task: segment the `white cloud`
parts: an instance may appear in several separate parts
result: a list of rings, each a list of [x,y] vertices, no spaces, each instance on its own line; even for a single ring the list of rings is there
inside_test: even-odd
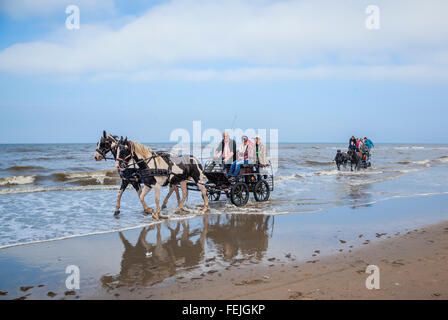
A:
[[[0,71],[33,74],[71,74],[90,75],[96,80],[113,77],[138,81],[154,80],[159,78],[198,81],[217,79],[228,81],[240,81],[246,79],[333,78],[401,79],[408,80],[410,76],[445,81],[448,68],[448,23],[444,16],[448,8],[448,2],[443,0],[421,1],[375,1],[381,11],[381,30],[372,31],[365,28],[365,8],[368,4],[361,1],[299,0],[276,2],[267,1],[205,0],[178,0],[155,7],[117,29],[102,26],[82,25],[79,31],[60,31],[46,41],[38,41],[13,45],[0,52]]]

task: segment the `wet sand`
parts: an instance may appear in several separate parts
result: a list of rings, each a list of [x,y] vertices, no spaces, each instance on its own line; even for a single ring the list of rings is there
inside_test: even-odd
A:
[[[448,224],[447,195],[390,200],[363,207],[343,207],[310,214],[295,214],[274,216],[254,214],[232,214],[208,215],[186,220],[173,221],[138,229],[0,249],[0,299],[448,299]],[[367,290],[365,286],[367,265],[377,265],[380,270],[380,290]],[[70,264],[80,268],[80,290],[70,290],[64,283],[68,276],[65,271]]]
[[[439,224],[412,231],[356,250],[349,253],[343,253],[321,259],[318,254],[312,259],[303,263],[294,263],[291,258],[287,261],[282,256],[279,262],[276,258],[270,266],[264,266],[240,268],[236,266],[217,275],[206,275],[201,279],[175,284],[152,293],[155,299],[231,299],[252,300],[275,299],[283,300],[338,299],[448,299],[448,221]],[[372,264],[378,266],[380,271],[380,289],[367,290],[365,283],[367,278],[366,267]],[[122,298],[138,299],[149,292],[144,290],[133,294],[124,294]]]

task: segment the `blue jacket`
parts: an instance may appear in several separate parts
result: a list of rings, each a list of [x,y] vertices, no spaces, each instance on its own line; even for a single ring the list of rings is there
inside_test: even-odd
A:
[[[366,147],[367,146],[370,150],[373,146],[374,148],[374,146],[373,142],[369,139],[365,140]]]

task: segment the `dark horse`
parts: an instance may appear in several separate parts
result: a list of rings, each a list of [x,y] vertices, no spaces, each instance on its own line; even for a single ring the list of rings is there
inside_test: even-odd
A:
[[[355,165],[355,169],[359,171],[362,159],[362,153],[358,151],[351,149],[349,149],[347,153],[348,156],[350,161],[351,167],[351,171],[353,171],[353,165]]]
[[[160,209],[159,205],[160,195],[160,188],[169,185],[171,190],[173,188],[177,189],[178,183],[182,190],[182,199],[179,205],[179,210],[183,210],[183,206],[185,202],[187,194],[187,183],[189,179],[192,179],[202,193],[204,204],[203,212],[208,211],[208,200],[206,190],[204,183],[205,177],[202,170],[202,166],[196,158],[190,155],[186,155],[180,156],[153,152],[150,148],[134,141],[128,141],[127,137],[123,142],[122,138],[118,143],[117,154],[116,168],[121,171],[131,167],[137,167],[142,172],[141,179],[145,186],[140,195],[140,200],[143,206],[145,213],[152,214],[155,219],[160,219]],[[151,189],[155,190],[156,211],[146,205],[144,198]]]
[[[118,170],[121,180],[121,184],[117,199],[115,211],[114,215],[118,215],[120,213],[120,209],[121,197],[124,192],[130,183],[137,192],[139,197],[141,193],[142,189],[138,177],[138,173],[136,168],[130,168],[125,170]],[[96,161],[106,160],[109,152],[112,154],[114,162],[117,158],[118,137],[106,133],[106,131],[103,131],[103,135],[97,144],[96,151],[94,157]],[[177,187],[172,189],[164,200],[162,208],[166,207],[167,202],[173,191],[175,190],[178,202],[179,204],[180,200],[180,196]]]
[[[340,170],[340,166],[343,165],[344,167],[345,168],[348,162],[349,158],[347,154],[348,153],[342,153],[341,150],[337,150],[337,153],[334,159],[334,160],[336,163],[338,170]]]

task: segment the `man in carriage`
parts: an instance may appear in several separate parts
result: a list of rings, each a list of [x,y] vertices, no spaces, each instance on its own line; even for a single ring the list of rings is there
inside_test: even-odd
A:
[[[218,159],[218,156],[221,152],[221,160],[225,167],[229,168],[233,162],[237,160],[236,143],[233,139],[231,139],[227,131],[223,133],[223,138],[221,142],[215,151],[214,158],[214,159]]]
[[[256,164],[263,167],[267,165],[267,153],[265,143],[264,145],[261,141],[261,137],[258,135],[256,135],[254,139],[255,143],[255,158]]]

